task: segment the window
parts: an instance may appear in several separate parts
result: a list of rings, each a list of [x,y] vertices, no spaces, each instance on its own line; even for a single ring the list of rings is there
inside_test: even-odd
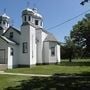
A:
[[[14,55],[14,51],[12,47],[11,50],[10,55],[13,56]]]
[[[38,23],[38,20],[35,20],[35,25],[38,25],[39,21]]]
[[[55,56],[55,47],[51,47],[51,56]]]
[[[24,16],[24,21],[26,21],[26,16]]]
[[[23,45],[23,53],[27,53],[28,51],[28,47],[27,42],[24,42]]]
[[[13,32],[10,32],[10,38],[13,38]]]
[[[4,26],[6,24],[4,20],[3,22]]]
[[[31,16],[28,16],[28,21],[31,21]]]

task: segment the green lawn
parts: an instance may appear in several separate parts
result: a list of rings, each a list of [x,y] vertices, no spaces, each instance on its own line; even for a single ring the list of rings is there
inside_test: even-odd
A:
[[[59,75],[54,75],[50,77],[28,77],[18,76],[0,75],[0,90],[90,90],[90,77],[85,77],[87,76],[81,77],[77,77],[79,78],[73,77],[59,77]],[[55,89],[50,89],[53,88]]]
[[[19,85],[20,85],[21,82],[19,81],[26,80],[30,77],[17,76],[13,76],[9,75],[11,76],[7,75],[0,75],[0,90],[5,90],[5,88],[12,87]],[[7,89],[6,88],[6,90],[7,90]]]
[[[20,73],[24,73],[41,74],[52,74],[52,76],[50,77],[30,77],[20,76],[4,75],[0,75],[0,90],[50,90],[50,88],[56,88],[56,90],[76,90],[74,89],[79,90],[90,90],[90,77],[87,77],[90,76],[90,61],[88,60],[87,62],[83,60],[84,61],[78,60],[80,61],[74,61],[71,63],[68,62],[64,60],[59,64],[57,65],[40,65],[30,68],[16,68],[12,70],[6,70],[6,72]],[[87,75],[88,76],[79,77],[60,77],[60,75],[68,75],[66,74],[75,75],[77,74],[82,75]]]
[[[67,61],[63,61],[59,64],[55,65],[38,65],[34,67],[28,68],[16,68],[12,70],[6,70],[6,72],[20,73],[35,74],[56,74],[54,73],[63,74],[87,74],[88,73],[89,75],[90,71],[90,62],[88,59],[87,63],[85,60],[81,61],[80,60],[78,61],[74,61],[71,63],[70,63]]]

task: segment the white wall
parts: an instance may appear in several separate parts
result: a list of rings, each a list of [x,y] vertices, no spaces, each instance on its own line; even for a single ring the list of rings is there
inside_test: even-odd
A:
[[[43,63],[49,63],[49,42],[44,42],[44,48],[43,59]]]
[[[17,45],[12,45],[8,43],[2,39],[0,37],[0,49],[4,49],[5,51],[4,55],[5,53],[5,64],[7,64],[8,69],[12,69],[14,67],[12,66],[17,66],[18,64],[19,58],[18,54],[19,55],[18,49],[19,50]],[[11,48],[13,48],[14,52],[13,57],[11,54]]]
[[[60,55],[61,57],[60,49],[60,45],[57,44],[57,61],[60,62],[61,61],[60,57],[61,59]]]
[[[36,37],[37,49],[37,63],[42,63],[42,49],[41,51],[42,45],[41,47],[42,40],[42,36],[41,35],[42,31],[43,30],[39,29],[37,30],[36,31]]]
[[[21,27],[21,31],[20,44],[20,57],[19,64],[22,65],[30,65],[30,46],[29,48],[30,44],[30,41],[29,43],[30,39],[30,27],[28,26],[23,26]],[[23,42],[27,42],[28,44],[28,52],[27,53],[23,53]]]
[[[12,69],[13,67],[13,60],[14,60],[12,55],[11,54],[11,47],[8,47],[8,69]]]
[[[47,36],[47,32],[46,34],[43,30],[42,33],[42,43],[44,41]]]
[[[44,41],[47,36],[47,33],[44,32],[44,31],[42,31],[42,43],[41,43],[42,47],[41,47],[41,50],[42,50],[42,63],[44,63],[44,61],[45,59],[44,59],[45,57],[44,57]],[[47,44],[46,44],[47,45]],[[46,47],[47,47],[47,46]]]
[[[46,33],[41,30],[43,29],[38,29],[36,30],[36,34],[37,46],[37,63],[39,63],[39,64],[43,63],[44,58],[43,57],[43,52],[44,54],[43,49],[44,51],[43,43],[45,39],[47,36],[47,34]]]
[[[18,45],[14,45],[8,44],[8,69],[12,69],[13,67],[17,67],[19,63],[19,46]],[[13,48],[13,55],[11,55],[11,48]]]
[[[44,63],[55,63],[60,62],[60,46],[56,43],[58,42],[44,42],[44,54],[43,52]],[[55,47],[55,56],[52,56],[51,53],[51,47]]]
[[[36,52],[36,33],[35,28],[31,26],[30,29],[30,65],[35,65],[36,63],[36,55],[37,57]]]
[[[19,52],[20,46],[18,45],[9,45],[11,49],[12,47],[13,49],[13,67],[14,67],[18,66],[19,62]]]
[[[36,64],[36,39],[35,32],[35,28],[29,25],[25,25],[21,27],[21,35],[20,48],[20,60],[19,64],[22,65],[31,65]],[[28,53],[23,53],[22,50],[22,46],[23,42],[27,42],[28,44]],[[32,47],[32,45],[33,45],[33,46]]]
[[[49,42],[49,63],[56,63],[57,61],[57,43],[55,42]],[[51,47],[55,47],[55,56],[52,56],[51,53]]]

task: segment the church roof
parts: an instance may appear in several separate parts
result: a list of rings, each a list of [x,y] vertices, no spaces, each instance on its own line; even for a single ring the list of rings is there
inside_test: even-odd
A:
[[[8,32],[9,29],[10,31],[10,28],[15,31],[19,34],[21,34],[21,32],[17,29],[11,26],[6,30],[5,34],[4,32],[3,34],[4,36],[7,31]]]
[[[24,12],[24,10],[33,12],[33,10],[29,8],[27,8],[23,10]]]
[[[54,34],[49,33],[45,40],[43,41],[52,41],[57,42],[57,39],[52,35]]]
[[[43,28],[37,28],[37,30],[41,29],[43,33],[44,31],[47,35],[47,36],[44,41],[45,42],[57,42],[59,44],[61,43],[56,39],[54,35]]]
[[[21,32],[17,29],[11,26],[8,28],[11,28],[17,32],[19,34],[21,34]]]
[[[34,14],[34,16],[42,18],[42,17],[43,16],[38,13],[36,8],[33,8]]]
[[[48,34],[45,40],[43,41],[46,42],[55,42],[60,45],[61,44],[54,36],[54,35],[48,32]]]
[[[17,43],[9,39],[4,36],[0,36],[0,38],[1,38],[8,43],[13,44],[17,44]]]
[[[35,17],[40,18],[42,18],[42,14],[41,16],[37,11],[37,9],[33,8],[34,9],[27,8],[22,11],[23,16],[25,14],[31,14]]]

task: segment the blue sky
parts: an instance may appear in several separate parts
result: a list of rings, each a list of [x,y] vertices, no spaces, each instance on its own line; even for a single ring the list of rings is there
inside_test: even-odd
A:
[[[46,29],[61,23],[80,14],[90,9],[90,3],[87,3],[83,6],[80,5],[80,2],[83,0],[0,0],[0,14],[3,14],[4,8],[6,8],[7,15],[11,17],[11,22],[13,19],[14,23],[14,26],[18,28],[20,28],[21,22],[21,14],[22,10],[26,8],[27,7],[27,3],[28,1],[30,2],[29,7],[32,8],[35,6],[36,3],[36,8],[37,8],[39,13],[42,14],[44,21],[43,19],[44,23],[44,26]],[[51,30],[47,30],[52,33],[56,36],[56,38],[62,42],[64,41],[64,37],[69,35],[70,31],[72,30],[72,26],[75,24],[85,16],[83,15],[71,21],[64,24],[59,27],[55,28]],[[88,13],[90,13],[89,11]]]

